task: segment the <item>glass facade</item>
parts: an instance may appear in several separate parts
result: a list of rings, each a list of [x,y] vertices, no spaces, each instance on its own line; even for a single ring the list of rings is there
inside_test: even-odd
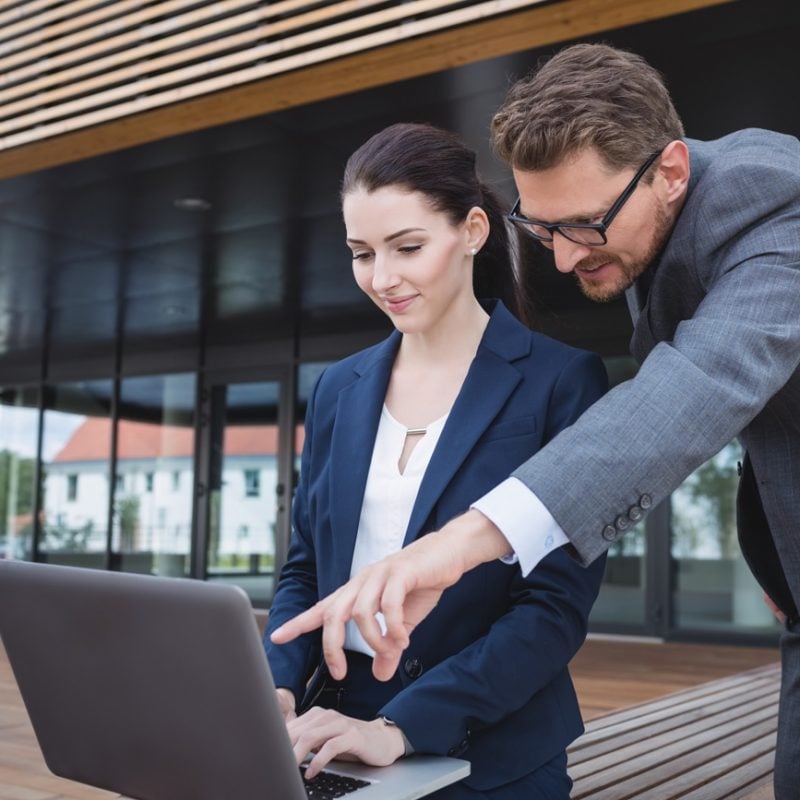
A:
[[[2,387],[0,391],[0,558],[32,559],[34,551],[35,484],[39,423],[39,388],[15,387]]]
[[[279,474],[278,470],[279,440],[278,413],[281,384],[277,381],[256,381],[215,386],[212,391],[212,401],[210,482],[208,487],[209,519],[208,532],[207,577],[211,580],[232,582],[242,587],[256,605],[268,605],[274,592]]]
[[[0,389],[0,557],[175,576],[189,576],[240,585],[258,608],[269,606],[285,555],[290,530],[288,501],[299,473],[305,411],[315,382],[330,360],[299,364],[294,373],[239,370],[234,378],[191,372],[69,382]],[[736,535],[735,504],[741,448],[734,442],[701,467],[643,521],[610,548],[603,585],[590,619],[592,630],[672,638],[772,641],[780,631],[741,555]],[[636,368],[628,358],[607,361],[613,385],[632,376]]]
[[[175,576],[188,575],[194,495],[194,472],[196,377],[193,373],[126,378],[120,382],[119,411],[116,434],[116,451],[112,531],[112,559],[115,567],[121,570]]]
[[[110,464],[111,450],[111,408],[113,385],[112,380],[102,380],[59,384],[45,388],[42,434],[41,513],[42,527],[39,544],[39,556],[47,562],[78,566],[104,567],[107,544]]]
[[[591,613],[591,623],[612,627],[636,630],[644,626],[646,619],[646,596],[645,592],[646,580],[646,521],[645,519],[609,548],[606,567],[600,593]]]
[[[674,571],[673,609],[675,626],[679,629],[731,631],[758,633],[777,629],[778,623],[763,601],[763,592],[751,574],[740,552],[737,534],[735,506],[738,483],[738,466],[742,458],[741,446],[734,441],[695,471],[671,496],[671,549]]]

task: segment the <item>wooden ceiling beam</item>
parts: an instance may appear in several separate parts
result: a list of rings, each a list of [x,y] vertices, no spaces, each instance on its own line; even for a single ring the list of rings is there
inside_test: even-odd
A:
[[[173,136],[257,116],[492,58],[735,1],[729,0],[564,0],[546,5],[382,47],[247,84],[0,152],[0,179],[84,159]]]

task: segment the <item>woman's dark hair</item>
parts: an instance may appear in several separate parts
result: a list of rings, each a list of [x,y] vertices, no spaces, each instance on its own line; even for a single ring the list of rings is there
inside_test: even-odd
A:
[[[476,298],[498,297],[524,323],[528,323],[527,306],[514,263],[511,235],[501,205],[494,192],[480,182],[475,169],[476,155],[454,134],[428,124],[398,123],[388,127],[373,136],[352,154],[347,163],[342,183],[342,198],[361,187],[369,193],[385,187],[395,186],[424,195],[433,209],[446,214],[455,226],[464,221],[469,211],[476,206],[483,209],[489,220],[490,232],[487,240],[474,260],[473,283]]]

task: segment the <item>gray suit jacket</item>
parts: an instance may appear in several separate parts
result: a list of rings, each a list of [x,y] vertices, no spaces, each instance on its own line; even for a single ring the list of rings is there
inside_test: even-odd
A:
[[[687,199],[663,253],[627,293],[635,328],[630,348],[642,367],[635,378],[613,389],[583,414],[580,419],[514,473],[541,499],[564,530],[582,563],[591,562],[651,507],[663,499],[695,469],[738,435],[751,459],[763,505],[785,570],[793,574],[795,602],[800,601],[800,276],[800,144],[796,138],[761,130],[744,130],[712,142],[689,141],[691,176]]]

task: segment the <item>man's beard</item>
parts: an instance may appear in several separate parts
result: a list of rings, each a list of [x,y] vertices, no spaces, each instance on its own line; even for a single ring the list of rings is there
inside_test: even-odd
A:
[[[642,257],[631,263],[624,263],[616,259],[610,260],[621,273],[621,279],[612,284],[606,283],[594,284],[583,280],[574,272],[580,291],[590,300],[602,303],[607,303],[621,296],[660,254],[670,235],[672,223],[670,216],[663,207],[657,206],[653,228],[653,235],[647,249]],[[596,255],[591,255],[577,264],[575,269],[590,269],[609,262],[609,258],[600,253]]]

